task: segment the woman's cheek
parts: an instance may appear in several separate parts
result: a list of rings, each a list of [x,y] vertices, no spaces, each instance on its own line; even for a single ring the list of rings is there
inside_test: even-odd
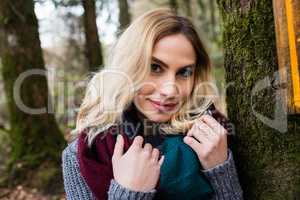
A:
[[[192,90],[192,87],[188,86],[189,87],[181,87],[180,90],[180,95],[182,100],[189,100]]]
[[[146,83],[142,83],[139,90],[138,91],[138,95],[143,95],[143,96],[152,94],[155,90],[156,89],[156,85],[152,82],[144,82]]]

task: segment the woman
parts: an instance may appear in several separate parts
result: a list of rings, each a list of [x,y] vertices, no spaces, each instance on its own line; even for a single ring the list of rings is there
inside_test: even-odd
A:
[[[107,67],[94,75],[87,86],[86,94],[80,108],[74,133],[78,136],[63,152],[63,170],[64,182],[67,199],[242,199],[242,191],[240,187],[231,151],[227,146],[227,136],[230,131],[224,118],[214,107],[209,98],[210,64],[209,58],[193,26],[188,19],[178,16],[168,9],[157,9],[146,13],[134,21],[121,35],[113,49]]]

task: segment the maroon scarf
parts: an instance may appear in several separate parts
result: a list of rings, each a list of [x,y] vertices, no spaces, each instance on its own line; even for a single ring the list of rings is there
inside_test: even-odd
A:
[[[108,198],[107,193],[109,189],[111,179],[113,179],[113,174],[111,158],[113,154],[117,134],[122,134],[124,141],[124,152],[126,152],[130,146],[132,142],[134,137],[130,137],[132,130],[126,130],[119,126],[114,126],[106,130],[105,133],[98,134],[94,140],[91,148],[88,147],[86,138],[88,129],[85,130],[80,134],[78,142],[78,149],[77,158],[79,162],[80,173],[84,179],[91,190],[94,196],[99,200],[105,200]],[[211,105],[209,109],[213,117],[226,128],[229,133],[229,136],[233,134],[231,127],[228,121],[219,111],[215,109],[214,105]],[[127,120],[130,121],[136,125],[138,120],[135,109],[130,108],[123,117]],[[142,133],[141,129],[137,132]],[[157,183],[156,189],[159,185]]]
[[[91,148],[87,147],[86,132],[83,132],[80,136],[78,142],[78,152],[77,157],[79,162],[80,172],[95,197],[100,200],[107,200],[107,191],[109,190],[110,180],[113,179],[113,174],[111,158],[112,157],[116,140],[116,135],[112,134],[111,129],[108,129],[105,137],[96,137]],[[124,149],[126,152],[132,142],[124,133],[122,133],[124,140]]]

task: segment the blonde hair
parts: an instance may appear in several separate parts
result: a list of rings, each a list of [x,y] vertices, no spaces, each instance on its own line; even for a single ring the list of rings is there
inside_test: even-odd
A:
[[[164,8],[160,8],[148,12],[139,17],[131,23],[129,27],[121,34],[111,51],[106,66],[98,72],[96,72],[87,85],[85,96],[79,110],[76,125],[76,129],[71,132],[77,136],[84,128],[89,128],[88,134],[88,144],[91,145],[94,138],[110,127],[121,122],[122,112],[132,103],[134,96],[139,88],[137,86],[141,84],[149,74],[150,70],[152,51],[154,46],[157,41],[166,36],[179,33],[184,34],[193,46],[197,56],[195,76],[195,81],[191,96],[182,106],[178,112],[172,116],[169,123],[163,128],[167,134],[173,134],[179,132],[185,132],[193,122],[195,118],[204,112],[212,101],[203,97],[209,93],[209,87],[199,83],[210,82],[210,60],[206,51],[192,23],[186,18],[177,15],[171,10]],[[192,111],[193,117],[191,115],[188,111]],[[199,95],[203,95],[199,100]]]

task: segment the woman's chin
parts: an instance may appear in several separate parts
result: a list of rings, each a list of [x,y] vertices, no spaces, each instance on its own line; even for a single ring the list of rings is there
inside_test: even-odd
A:
[[[168,114],[150,114],[146,116],[148,117],[147,118],[152,121],[155,122],[159,123],[163,123],[167,122],[171,119],[172,115]]]

